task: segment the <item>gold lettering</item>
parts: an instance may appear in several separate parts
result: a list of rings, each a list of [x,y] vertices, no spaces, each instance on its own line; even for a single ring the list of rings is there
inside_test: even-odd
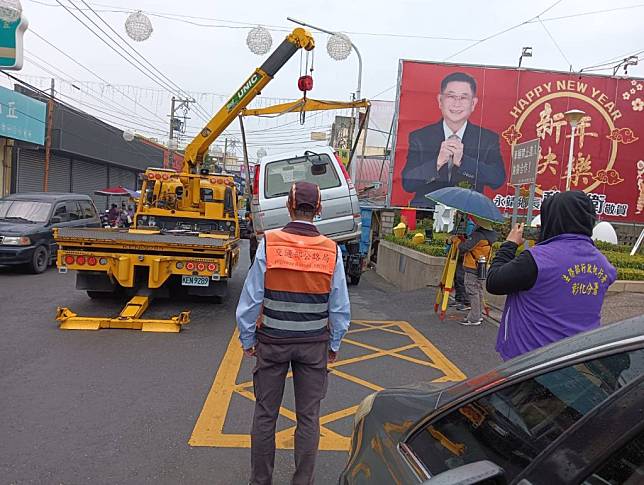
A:
[[[566,82],[564,81],[557,81],[557,90],[562,91],[562,90],[566,90]]]
[[[522,111],[523,110],[530,105],[529,104],[529,103],[522,98],[519,101],[519,107]]]
[[[574,91],[576,87],[575,85],[575,81],[571,80],[568,80],[567,83],[567,90],[570,91]]]
[[[514,106],[510,113],[515,119],[518,119],[522,111],[516,106]]]
[[[593,98],[597,98],[597,97],[601,92],[601,91],[593,87],[592,90],[592,96]]]
[[[621,111],[617,110],[612,113],[611,114],[612,119],[615,121],[620,118],[622,117]]]
[[[533,102],[532,101],[534,97],[534,93],[532,90],[526,93],[526,98],[527,98],[529,102]]]
[[[577,82],[577,91],[583,94],[585,94],[585,93],[587,89],[587,84],[582,82]]]
[[[599,102],[601,103],[605,103],[608,99],[608,97],[603,93],[602,92],[598,99]]]
[[[543,85],[550,94],[552,91],[552,82],[547,82],[549,83],[544,83]]]

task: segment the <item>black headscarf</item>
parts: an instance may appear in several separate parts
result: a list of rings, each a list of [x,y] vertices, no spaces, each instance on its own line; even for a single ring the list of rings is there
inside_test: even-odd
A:
[[[596,215],[593,203],[587,195],[581,191],[569,191],[558,193],[545,199],[542,204],[541,209],[541,223],[540,242],[565,233],[580,234],[591,237],[595,223]]]

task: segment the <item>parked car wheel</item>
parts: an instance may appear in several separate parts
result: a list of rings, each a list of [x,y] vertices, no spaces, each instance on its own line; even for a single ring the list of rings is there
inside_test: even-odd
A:
[[[45,271],[49,265],[50,257],[48,249],[44,246],[37,246],[34,251],[31,262],[27,264],[27,268],[29,272],[35,274],[39,274]]]

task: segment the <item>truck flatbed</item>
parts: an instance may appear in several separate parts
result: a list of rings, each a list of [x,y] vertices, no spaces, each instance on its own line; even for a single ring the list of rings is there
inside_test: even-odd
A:
[[[74,245],[83,244],[111,245],[118,244],[125,247],[129,245],[142,246],[157,246],[162,245],[167,248],[181,248],[192,247],[200,249],[219,249],[231,244],[230,238],[203,237],[181,234],[172,234],[133,232],[129,230],[89,228],[58,228],[55,236],[57,243],[64,246],[72,244]],[[234,238],[232,242],[237,242]]]

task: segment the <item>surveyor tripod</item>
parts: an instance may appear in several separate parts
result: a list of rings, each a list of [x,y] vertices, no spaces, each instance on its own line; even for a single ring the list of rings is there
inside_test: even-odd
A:
[[[454,291],[454,282],[459,255],[459,251],[458,247],[461,239],[457,239],[451,243],[437,291],[434,307],[435,313],[439,313],[440,320],[444,320],[448,306],[450,294]],[[489,317],[489,307],[484,297],[483,299],[483,312]]]

